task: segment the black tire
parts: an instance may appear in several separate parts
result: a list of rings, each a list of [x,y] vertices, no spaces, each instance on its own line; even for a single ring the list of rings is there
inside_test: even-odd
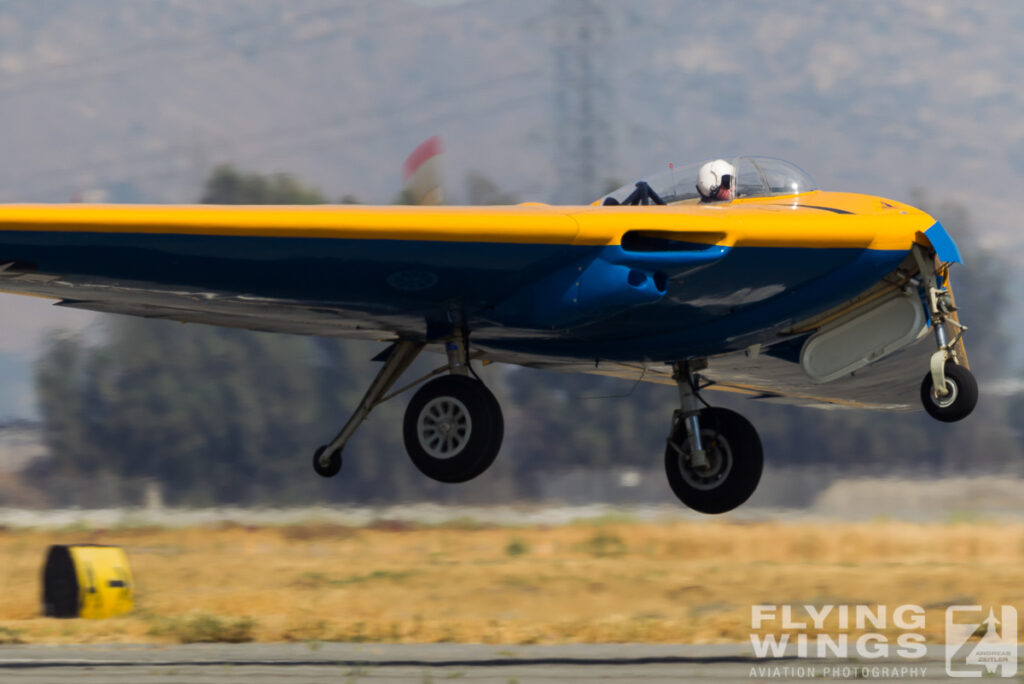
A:
[[[934,418],[943,422],[956,422],[970,415],[976,406],[978,399],[978,389],[976,380],[969,370],[952,362],[947,362],[945,366],[946,385],[951,394],[942,398],[936,396],[933,391],[934,386],[931,373],[927,374],[921,383],[921,401],[926,411]]]
[[[467,376],[449,375],[431,381],[418,390],[407,407],[403,423],[403,436],[406,449],[414,465],[424,474],[434,480],[447,483],[459,483],[468,481],[482,474],[494,461],[502,444],[504,427],[501,408],[493,394],[479,381]],[[452,436],[450,442],[446,442],[443,431],[445,415],[455,421],[450,427]]]
[[[329,461],[326,466],[321,464],[320,459],[321,455],[328,446],[324,445],[318,448],[314,454],[313,459],[313,467],[316,473],[322,477],[329,478],[335,476],[340,472],[342,465],[342,454],[340,449],[333,452],[329,455]]]
[[[687,506],[702,513],[717,514],[732,510],[746,501],[754,492],[759,482],[763,467],[763,449],[757,433],[752,424],[738,413],[724,408],[713,407],[702,410],[699,415],[703,445],[709,460],[709,468],[704,471],[697,471],[689,467],[684,458],[670,445],[666,445],[665,458],[666,472],[671,490]],[[680,422],[673,430],[672,441],[686,451],[689,440],[684,423]]]

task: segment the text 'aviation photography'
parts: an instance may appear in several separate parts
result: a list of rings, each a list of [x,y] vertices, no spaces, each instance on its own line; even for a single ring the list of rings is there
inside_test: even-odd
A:
[[[0,122],[7,158],[0,185],[0,681],[590,681],[1018,680],[1024,593],[1024,386],[1024,233],[1016,224],[1024,181],[1023,6],[1008,0],[862,3],[561,0],[216,0],[206,3],[41,0],[0,5]]]

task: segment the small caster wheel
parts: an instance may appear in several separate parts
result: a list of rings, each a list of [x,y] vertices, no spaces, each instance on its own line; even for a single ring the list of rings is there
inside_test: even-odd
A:
[[[946,381],[947,394],[941,397],[936,395],[931,374],[926,375],[921,386],[921,397],[924,408],[932,417],[943,422],[956,422],[968,416],[974,409],[978,400],[978,389],[976,380],[970,370],[951,362],[947,362],[944,369]]]
[[[326,463],[320,459],[328,445],[323,445],[317,449],[313,457],[313,467],[316,473],[321,476],[327,478],[335,476],[340,472],[342,465],[342,454],[340,449],[334,451],[327,456]]]

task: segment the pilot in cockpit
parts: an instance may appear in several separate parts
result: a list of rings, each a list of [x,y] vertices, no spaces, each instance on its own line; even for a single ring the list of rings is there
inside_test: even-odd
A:
[[[719,159],[705,163],[700,169],[696,186],[701,198],[701,203],[719,202],[732,200],[734,194],[735,166],[724,160]]]

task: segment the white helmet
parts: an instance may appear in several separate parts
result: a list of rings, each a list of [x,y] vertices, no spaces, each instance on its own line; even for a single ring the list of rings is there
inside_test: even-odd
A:
[[[732,188],[735,175],[735,167],[727,161],[721,159],[717,159],[706,163],[700,168],[696,187],[702,198],[707,201],[719,200],[716,196],[723,184],[728,189]]]

